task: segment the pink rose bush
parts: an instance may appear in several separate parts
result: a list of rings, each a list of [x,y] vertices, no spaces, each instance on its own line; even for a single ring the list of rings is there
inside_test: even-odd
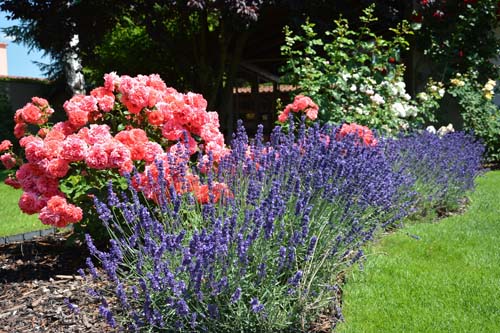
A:
[[[285,107],[284,111],[279,114],[278,118],[278,122],[282,123],[286,123],[291,112],[296,113],[301,112],[305,112],[306,118],[312,121],[316,120],[318,116],[318,112],[319,108],[317,104],[313,102],[311,98],[303,95],[297,95],[294,99],[293,103],[289,104]]]
[[[93,89],[89,95],[75,95],[63,104],[68,120],[51,125],[48,121],[54,111],[45,99],[35,97],[22,108],[16,111],[14,134],[18,138],[24,157],[17,157],[12,150],[12,144],[6,140],[0,142],[1,161],[8,170],[17,167],[16,173],[6,179],[6,184],[24,190],[18,204],[23,212],[29,214],[38,214],[42,223],[59,227],[79,222],[84,218],[81,204],[91,203],[89,192],[102,190],[108,181],[122,177],[135,169],[139,172],[135,186],[150,199],[155,199],[147,177],[157,177],[157,160],[164,162],[166,180],[178,188],[179,174],[190,177],[188,163],[192,155],[199,152],[203,154],[202,162],[212,161],[216,165],[229,151],[224,142],[224,138],[219,129],[219,120],[216,112],[207,112],[207,102],[200,94],[191,93],[183,94],[167,86],[158,75],[118,76],[115,72],[104,75],[104,86]],[[184,186],[184,192],[191,191],[200,203],[208,203],[209,189],[194,176],[189,179],[189,186]],[[226,189],[224,184],[215,184],[212,190],[216,201]],[[172,162],[185,169],[169,173]],[[31,134],[31,128],[36,128],[36,134]]]
[[[337,136],[337,140],[340,140],[348,135],[352,135],[359,139],[360,143],[361,143],[367,146],[377,146],[377,141],[374,136],[372,131],[368,127],[354,123],[350,124],[343,124]]]

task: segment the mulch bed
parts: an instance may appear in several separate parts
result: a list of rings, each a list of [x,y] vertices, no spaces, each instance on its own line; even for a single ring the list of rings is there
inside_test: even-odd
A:
[[[20,243],[9,244],[0,246],[0,333],[20,332],[87,332],[87,333],[112,331],[99,316],[98,311],[99,301],[89,296],[85,290],[90,282],[80,277],[76,272],[80,268],[85,267],[85,260],[88,255],[85,245],[65,246],[67,238],[63,235],[54,235]],[[67,301],[79,306],[77,311],[70,311]]]

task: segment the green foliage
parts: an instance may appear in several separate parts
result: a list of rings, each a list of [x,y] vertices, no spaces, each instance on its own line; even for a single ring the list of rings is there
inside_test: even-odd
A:
[[[343,313],[346,320],[337,327],[338,332],[495,332],[500,326],[500,318],[497,310],[500,306],[500,292],[498,288],[500,281],[500,267],[496,264],[500,259],[498,218],[500,211],[498,203],[500,199],[500,172],[494,170],[477,179],[477,191],[471,195],[471,206],[465,214],[448,218],[438,223],[421,223],[407,227],[387,237],[369,248],[363,271],[357,269],[347,275],[347,281],[343,288]]]
[[[499,68],[491,63],[491,59],[496,58],[500,52],[500,40],[495,34],[495,30],[498,26],[497,12],[498,0],[467,1],[459,0],[438,0],[434,1],[420,1],[420,5],[417,10],[421,22],[414,24],[416,39],[415,47],[431,58],[433,63],[432,70],[435,76],[446,82],[458,72],[464,73],[473,68],[480,73],[480,79],[484,80],[489,77],[496,78],[500,75]]]
[[[396,131],[413,126],[422,125],[432,119],[432,111],[436,104],[429,99],[441,98],[442,94],[437,95],[429,91],[427,102],[421,106],[406,92],[403,78],[405,67],[400,61],[401,55],[409,46],[407,39],[412,33],[408,23],[403,21],[395,28],[390,29],[391,39],[372,32],[370,26],[378,20],[373,16],[374,6],[366,8],[360,18],[361,24],[358,30],[351,29],[347,20],[343,18],[334,21],[335,29],[326,32],[324,36],[318,36],[314,29],[314,24],[307,21],[302,27],[302,34],[296,36],[289,28],[285,28],[286,41],[281,50],[287,61],[283,70],[287,81],[299,87],[301,93],[310,97],[320,106],[320,121],[329,123],[354,122],[384,131]],[[439,88],[433,91],[439,92]]]
[[[455,78],[451,79],[451,83],[449,88],[448,93],[455,98],[461,108],[460,113],[463,120],[463,126],[465,130],[474,132],[476,136],[482,139],[487,147],[486,156],[487,160],[492,161],[500,161],[500,111],[498,106],[493,103],[492,98],[495,81],[489,80],[484,84],[481,83],[477,72],[470,72],[463,75],[458,74]]]

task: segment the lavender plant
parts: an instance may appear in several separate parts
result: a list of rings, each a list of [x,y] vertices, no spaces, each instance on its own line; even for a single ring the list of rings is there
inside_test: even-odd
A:
[[[424,215],[437,211],[448,211],[456,209],[458,204],[468,191],[473,189],[475,177],[481,172],[482,159],[485,149],[483,144],[476,139],[473,135],[462,132],[452,132],[442,136],[425,131],[395,138],[385,141],[387,157],[397,170],[405,172],[415,179],[414,189],[417,194],[413,209],[418,215]]]
[[[95,202],[96,207],[112,238],[108,251],[97,250],[89,236],[87,240],[92,255],[102,264],[104,274],[99,274],[90,258],[87,268],[93,279],[106,282],[101,289],[90,290],[102,302],[100,310],[111,326],[134,331],[186,331],[248,332],[257,331],[307,331],[313,327],[320,314],[330,313],[336,294],[336,277],[339,272],[355,262],[363,255],[361,247],[378,229],[388,226],[406,216],[412,200],[410,188],[412,181],[405,174],[405,168],[396,171],[386,157],[382,146],[366,146],[355,137],[338,138],[338,127],[299,127],[296,131],[292,122],[287,133],[276,127],[269,142],[263,143],[261,130],[250,142],[241,126],[233,140],[231,154],[221,161],[216,172],[201,173],[198,169],[192,170],[211,188],[217,183],[225,183],[230,190],[216,203],[212,194],[208,204],[199,205],[190,192],[182,195],[162,181],[149,180],[156,190],[159,206],[148,205],[133,188],[134,176],[129,182],[129,193],[115,194],[111,186],[107,202]],[[110,307],[109,296],[119,300],[116,308]],[[161,175],[163,165],[157,165]]]

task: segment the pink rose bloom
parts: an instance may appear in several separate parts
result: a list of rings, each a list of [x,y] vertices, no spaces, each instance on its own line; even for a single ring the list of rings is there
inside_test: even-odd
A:
[[[39,107],[43,109],[44,108],[48,107],[49,105],[48,101],[46,99],[38,97],[32,97],[31,102],[32,100],[32,103]]]
[[[208,104],[204,97],[200,94],[192,93],[193,92],[188,92],[188,93],[184,95],[184,99],[185,103],[197,109],[206,110]]]
[[[62,223],[60,215],[50,210],[46,207],[40,210],[39,219],[43,224],[58,227],[65,227],[66,225],[63,221]]]
[[[90,147],[87,152],[85,159],[86,164],[91,168],[96,169],[104,169],[108,167],[109,163],[109,156],[106,150],[104,145],[100,144],[95,145]]]
[[[104,88],[109,91],[114,92],[115,90],[120,84],[121,79],[120,78],[116,73],[117,72],[110,72],[112,73],[105,74],[104,77]]]
[[[47,201],[46,206],[40,212],[39,217],[43,224],[52,225],[58,227],[63,227],[71,223],[75,223],[79,222],[83,218],[83,214],[82,209],[72,204],[67,203],[66,199],[61,196],[53,196]]]
[[[102,144],[103,144],[113,139],[113,137],[110,132],[110,129],[108,125],[101,125],[91,124],[88,133],[88,142],[92,145],[97,143]]]
[[[45,142],[53,140],[54,141],[58,141],[60,142],[64,140],[66,136],[61,130],[52,128],[52,129],[48,131],[45,138]]]
[[[368,127],[356,124],[355,122],[351,124],[343,124],[337,136],[337,139],[340,139],[348,135],[356,135],[365,145],[370,146],[376,146],[378,141],[374,138],[373,133]]]
[[[163,118],[163,122],[170,121],[168,120],[173,120],[174,115],[172,107],[170,103],[162,102],[158,102],[156,105],[156,109],[160,112],[162,113]]]
[[[110,167],[114,168],[118,168],[123,164],[128,163],[131,159],[131,153],[130,151],[125,145],[121,144],[117,144],[113,147],[115,148],[110,152],[109,157],[109,163]]]
[[[115,97],[112,91],[109,90],[104,87],[100,87],[93,89],[90,94],[97,100],[97,103],[101,110],[105,112],[109,112],[113,109],[115,101]]]
[[[318,116],[318,109],[316,108],[308,108],[306,111],[306,116],[311,120],[316,120]]]
[[[116,140],[129,147],[134,145],[134,142],[132,137],[130,131],[126,130],[124,130],[117,133],[114,138]]]
[[[11,169],[16,165],[16,161],[15,157],[11,154],[9,153],[7,153],[0,156],[0,159],[2,163],[6,169]]]
[[[39,108],[34,105],[30,103],[27,103],[22,109],[22,118],[26,123],[30,124],[34,124],[38,125],[43,123],[42,116],[42,114]]]
[[[65,176],[69,170],[69,162],[63,159],[51,159],[46,167],[46,169],[48,176],[55,178],[61,178]]]
[[[40,128],[37,133],[37,137],[38,136],[42,138],[45,138],[46,137],[50,130],[47,128]]]
[[[42,177],[37,177],[35,181],[36,191],[41,194],[42,194],[43,197],[51,197],[55,195],[61,195],[61,191],[59,189],[59,180],[55,178],[50,178],[46,176],[40,176]]]
[[[44,143],[45,157],[50,159],[57,158],[62,150],[62,142],[64,141],[48,140],[50,141],[45,140]]]
[[[129,130],[132,141],[136,144],[143,144],[149,141],[149,140],[145,131],[139,128],[134,128],[130,130]]]
[[[20,139],[19,142],[20,146],[24,148],[31,142],[35,141],[39,141],[43,142],[43,140],[42,139],[32,135],[28,135],[30,136],[26,136]]]
[[[46,152],[44,147],[44,143],[42,139],[37,138],[37,140],[33,140],[28,143],[25,148],[25,153],[26,159],[30,162],[34,163],[39,161],[47,157]]]
[[[218,144],[212,141],[208,142],[205,146],[205,152],[208,153],[212,153],[213,159],[216,162],[218,162],[231,151],[225,147]]]
[[[59,122],[53,125],[52,130],[56,130],[61,132],[66,136],[67,136],[74,133],[76,129],[77,128],[73,127],[69,121],[64,121],[66,122]]]
[[[11,141],[7,140],[3,140],[0,144],[0,152],[10,149],[12,146],[12,145]]]
[[[17,110],[16,111],[14,116],[14,120],[16,124],[23,123],[24,121],[22,115],[23,110],[22,108]]]
[[[158,74],[152,74],[148,76],[147,79],[146,85],[160,92],[165,92],[167,88],[166,84],[164,82],[160,77]]]
[[[66,138],[62,143],[61,148],[60,157],[70,162],[74,162],[84,160],[87,152],[88,147],[87,143],[76,135],[71,135]]]
[[[169,140],[173,141],[178,140],[183,137],[184,128],[176,122],[174,121],[168,121],[163,125],[162,132],[162,136]]]
[[[283,123],[287,122],[289,114],[289,111],[288,113],[286,108],[284,111],[279,114],[278,119],[279,122]]]
[[[19,139],[25,135],[25,130],[26,132],[27,125],[23,123],[17,123],[14,128],[14,136]]]
[[[38,195],[34,193],[30,192],[23,192],[23,193],[20,198],[18,204],[21,210],[22,211],[27,214],[30,215],[34,214],[39,212],[41,208],[40,202],[38,199]]]
[[[156,126],[160,126],[164,122],[164,118],[163,113],[159,110],[153,109],[155,110],[149,110],[147,113],[148,122],[152,125]]]
[[[89,119],[89,115],[88,112],[82,110],[76,109],[69,112],[67,111],[68,120],[71,126],[75,128],[80,128],[84,126],[88,123]]]
[[[12,177],[9,177],[5,179],[4,182],[6,185],[10,186],[15,189],[20,189],[21,187],[21,186],[20,182],[16,179]]]
[[[157,156],[163,153],[164,153],[163,149],[158,143],[149,141],[144,146],[144,161],[148,163],[150,163],[154,162]]]

